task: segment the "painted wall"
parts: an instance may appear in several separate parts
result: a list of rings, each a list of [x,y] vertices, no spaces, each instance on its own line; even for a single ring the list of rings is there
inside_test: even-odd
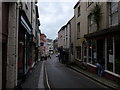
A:
[[[0,90],[2,89],[2,19],[1,21],[2,17],[1,19],[2,15],[1,16],[2,12],[2,3],[0,1]]]

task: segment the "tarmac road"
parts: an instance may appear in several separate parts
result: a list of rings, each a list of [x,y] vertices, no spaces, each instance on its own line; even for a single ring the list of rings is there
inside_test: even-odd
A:
[[[103,89],[101,90],[108,88],[102,85],[97,82],[96,82],[89,78],[67,67],[66,66],[66,65],[60,63],[55,55],[56,54],[52,55],[51,59],[48,59],[45,63],[45,71],[47,86],[48,84],[49,89],[54,88],[95,88],[100,89],[98,88]]]

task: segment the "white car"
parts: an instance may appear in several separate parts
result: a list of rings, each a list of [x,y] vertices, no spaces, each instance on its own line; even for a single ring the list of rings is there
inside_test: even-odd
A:
[[[59,54],[56,54],[56,58],[57,57],[61,54],[57,53]]]

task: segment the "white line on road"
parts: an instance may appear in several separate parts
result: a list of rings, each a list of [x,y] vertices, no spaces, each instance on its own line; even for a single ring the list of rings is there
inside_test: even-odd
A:
[[[38,88],[45,88],[44,85],[44,77],[43,79],[44,73],[44,60],[41,67],[40,77],[39,78],[38,84]]]
[[[51,90],[51,88],[48,80],[48,76],[46,68],[46,64],[45,66],[45,73],[47,85],[49,90]]]

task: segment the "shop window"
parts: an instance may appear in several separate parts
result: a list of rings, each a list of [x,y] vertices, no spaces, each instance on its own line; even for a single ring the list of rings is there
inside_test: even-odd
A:
[[[107,70],[114,72],[113,71],[113,39],[112,38],[108,38],[107,41]]]
[[[88,54],[89,55],[88,62],[91,63],[92,63],[92,43],[93,42],[89,41]]]
[[[88,60],[89,63],[94,64],[96,63],[96,40],[91,40],[93,41],[89,41],[89,62]]]
[[[115,38],[115,73],[120,74],[120,36],[116,37]]]
[[[81,59],[81,47],[79,46],[80,47],[76,47],[76,57],[77,59]]]
[[[82,47],[83,45],[83,51],[82,49],[83,53],[82,52],[83,56],[82,55],[83,62],[87,62],[87,44],[84,40]]]
[[[93,40],[92,43],[92,64],[96,64],[97,60],[96,62],[97,57],[96,52],[96,40]]]

